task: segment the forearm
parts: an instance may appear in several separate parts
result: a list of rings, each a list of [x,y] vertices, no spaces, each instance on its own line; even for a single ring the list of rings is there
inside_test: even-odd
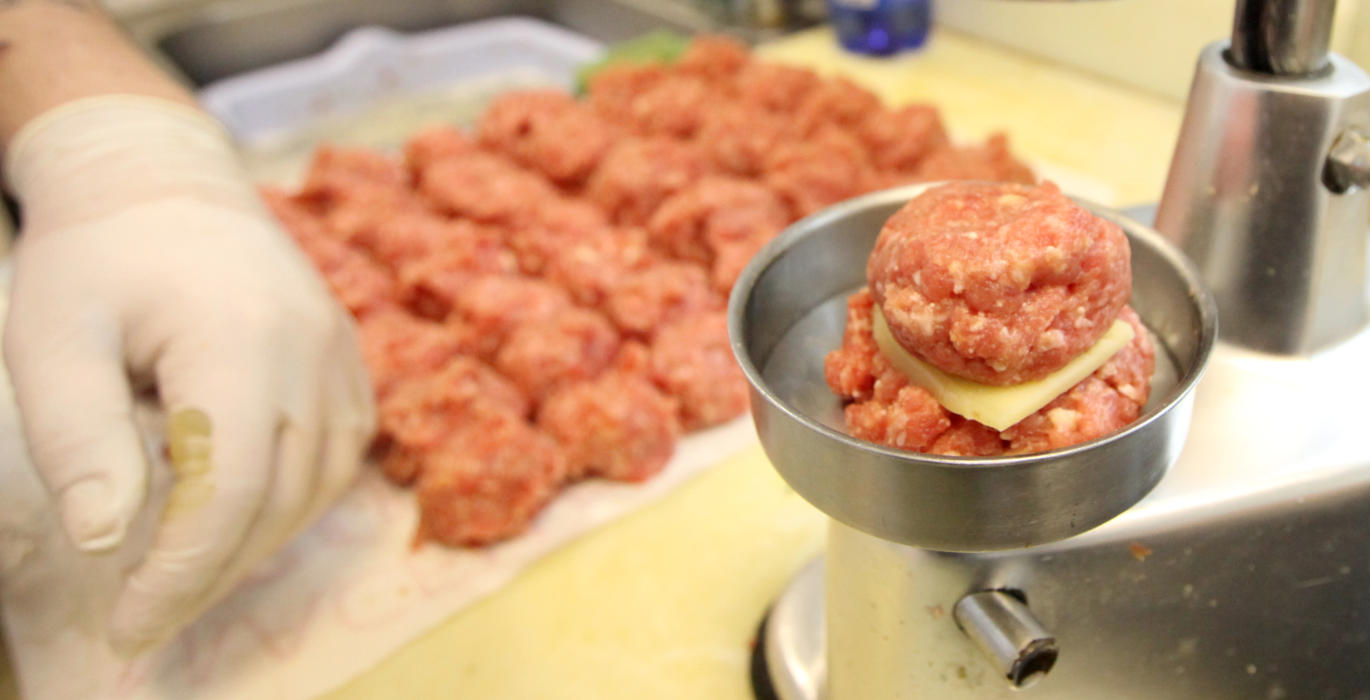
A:
[[[54,107],[83,97],[119,93],[160,97],[194,105],[192,96],[152,64],[99,8],[95,0],[0,0],[0,97],[0,151],[6,147],[19,129],[30,119]]]

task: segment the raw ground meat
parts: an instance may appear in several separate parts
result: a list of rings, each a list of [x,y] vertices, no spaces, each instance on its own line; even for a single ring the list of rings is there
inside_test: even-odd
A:
[[[588,102],[606,123],[623,128],[631,122],[634,102],[639,95],[651,89],[665,79],[669,73],[666,66],[657,63],[635,64],[630,62],[607,66],[593,75],[587,84]]]
[[[419,182],[419,190],[436,208],[451,215],[466,217],[482,222],[509,226],[521,224],[529,220],[531,205],[559,197],[556,189],[542,177],[522,169],[502,156],[477,151],[436,161],[423,170]]]
[[[1046,376],[1095,343],[1119,315],[1131,292],[1130,250],[1121,228],[1070,201],[1054,185],[1032,186],[984,183],[953,183],[929,189],[896,212],[884,225],[868,262],[867,275],[874,299],[883,310],[893,336],[906,349],[944,371],[987,384],[1010,385]]]
[[[463,156],[477,150],[475,143],[460,130],[445,126],[433,126],[418,132],[407,141],[404,147],[404,161],[413,181],[417,182],[427,168],[438,162]]]
[[[734,88],[741,100],[774,112],[792,114],[798,110],[811,93],[819,87],[820,79],[816,73],[808,69],[757,61],[746,63],[735,77]]]
[[[455,291],[456,295],[447,301],[457,316],[471,325],[478,339],[478,354],[485,358],[492,358],[515,327],[524,322],[542,320],[564,312],[573,306],[565,291],[543,280],[515,275],[479,275],[468,279],[465,285]]]
[[[401,163],[380,153],[368,149],[339,147],[326,145],[318,148],[305,176],[305,181],[300,191],[302,197],[326,203],[359,189],[382,189],[405,190],[409,184],[409,177]]]
[[[566,199],[554,199],[532,206],[533,210],[531,220],[526,223],[512,227],[508,236],[509,248],[514,251],[520,269],[527,274],[536,275],[542,273],[549,260],[556,256],[564,249],[596,235],[609,227],[606,217],[594,206],[586,202]]]
[[[417,480],[417,495],[420,513],[420,521],[416,541],[431,540],[454,546],[482,545],[504,539],[522,532],[546,503],[554,497],[566,480],[567,472],[565,456],[553,439],[531,426],[522,416],[504,413],[485,416],[464,426],[446,438],[440,446],[424,454]]]
[[[852,436],[865,440],[914,452],[925,452],[935,439],[951,426],[950,414],[940,406],[930,393],[918,386],[910,384],[892,370],[876,381],[876,390],[872,399],[847,405],[845,409],[846,424]]]
[[[916,170],[916,181],[973,180],[1011,182],[1033,185],[1037,180],[1030,169],[1011,155],[1006,135],[994,134],[981,146],[954,147],[946,145],[933,149],[919,164]]]
[[[827,355],[825,359],[825,379],[831,389],[846,400],[865,401],[872,398],[876,378],[889,368],[889,364],[875,343],[872,324],[873,312],[873,300],[868,288],[863,288],[848,298],[843,340],[841,346]]]
[[[363,357],[378,397],[386,397],[397,382],[416,377],[426,377],[447,365],[452,359],[471,352],[476,341],[473,331],[462,322],[438,323],[416,317],[398,308],[390,307],[361,317],[358,321],[358,331]]]
[[[947,148],[950,142],[936,108],[925,104],[913,104],[894,110],[879,109],[872,112],[859,124],[855,134],[866,147],[875,166],[882,170],[913,175],[926,157],[935,151]]]
[[[718,86],[736,75],[750,60],[749,52],[746,46],[740,42],[729,37],[704,35],[694,38],[678,60],[676,66],[680,72],[702,78]]]
[[[562,92],[548,89],[510,92],[501,95],[492,102],[480,119],[478,129],[480,142],[490,148],[506,155],[524,166],[540,172],[554,182],[573,183],[583,179],[591,172],[612,140],[611,130],[592,109]]]
[[[871,328],[873,300],[865,288],[849,297],[847,320],[842,346],[827,356],[824,369],[829,387],[848,403],[845,408],[846,427],[854,437],[912,451],[946,455],[983,456],[1037,452],[1077,444],[1112,433],[1136,419],[1148,399],[1155,354],[1153,344],[1135,312],[1126,306],[1117,317],[1133,325],[1135,338],[1086,379],[1038,411],[1002,432],[945,411],[927,391],[909,382],[907,378],[892,367],[875,344]]]
[[[443,240],[425,256],[406,259],[398,268],[398,279],[402,298],[415,313],[428,318],[443,319],[449,314],[454,301],[474,276],[511,274],[517,272],[516,255],[504,245],[505,235],[498,230],[455,219],[449,225]]]
[[[707,273],[699,266],[677,261],[663,261],[629,273],[610,293],[603,308],[604,312],[622,332],[643,338],[650,337],[664,324],[700,311],[721,308],[724,302],[711,288]]]
[[[670,458],[680,431],[677,402],[660,391],[641,373],[615,369],[594,380],[570,383],[552,392],[540,406],[537,425],[558,440],[565,452],[571,478],[597,476],[624,481],[642,481],[659,472]]]
[[[788,223],[787,211],[779,199],[766,187],[748,180],[725,176],[709,176],[680,191],[662,203],[647,226],[654,246],[675,258],[709,266],[714,287],[724,294],[728,294],[746,262]]]
[[[788,220],[783,204],[769,189],[752,181],[728,176],[712,176],[703,178],[681,190],[662,203],[649,222],[647,227],[654,246],[673,258],[708,265],[713,261],[718,244],[761,237],[767,240],[785,226]]]
[[[397,382],[378,405],[381,431],[385,438],[399,446],[412,449],[427,449],[439,444],[445,437],[459,431],[467,422],[485,415],[507,413],[517,416],[527,416],[530,408],[528,400],[515,385],[484,363],[467,356],[456,356],[432,373],[411,375]]]
[[[708,173],[710,166],[699,148],[685,142],[662,138],[625,138],[612,146],[589,181],[585,195],[620,225],[640,226],[646,224],[662,200]]]
[[[382,433],[375,448],[387,477],[416,489],[422,518],[419,537],[454,545],[481,544],[518,534],[571,475],[641,481],[663,468],[681,431],[721,422],[746,411],[748,388],[730,352],[722,308],[735,279],[757,250],[795,218],[874,188],[939,177],[1032,179],[999,137],[977,147],[953,148],[931,106],[885,111],[873,94],[851,81],[753,60],[745,46],[726,37],[697,37],[673,65],[615,65],[593,76],[585,101],[544,89],[500,95],[478,121],[477,136],[444,125],[425,128],[404,143],[402,158],[360,148],[320,147],[298,192],[263,191],[264,198],[337,297],[355,317],[380,406]],[[879,434],[917,433],[915,393],[892,376],[869,335],[870,294],[853,306],[844,348],[828,360],[829,379],[865,407],[853,409]],[[1144,398],[1149,364],[1119,359],[1095,373],[1102,387],[1055,407],[1056,424],[1022,424],[1012,445],[984,427],[952,415],[933,444],[938,451],[983,454],[1058,441],[1067,422],[1077,435],[1092,429],[1089,416],[1070,422],[1068,412],[1088,409],[1108,397]]]
[[[825,80],[807,94],[792,119],[791,133],[798,137],[810,135],[829,125],[850,129],[857,129],[869,116],[884,111],[879,97],[869,90],[846,78],[838,77]]]
[[[772,113],[760,107],[739,102],[727,102],[707,110],[694,141],[713,166],[723,171],[749,177],[759,176],[772,151],[787,139],[790,125],[784,115]]]
[[[711,89],[708,83],[702,79],[676,72],[668,74],[635,95],[626,105],[626,125],[632,132],[645,136],[659,136],[679,138],[688,138],[696,132],[710,106]]]
[[[1038,412],[1003,432],[1010,453],[1026,453],[1043,451],[1085,442],[1108,434],[1136,420],[1149,397],[1151,377],[1155,367],[1155,348],[1136,313],[1126,306],[1118,318],[1127,321],[1135,331],[1134,339],[1092,375]]]
[[[573,307],[544,318],[523,321],[510,332],[494,358],[494,366],[536,403],[548,392],[560,384],[594,378],[610,366],[619,348],[619,334],[599,312]]]
[[[655,263],[656,259],[649,247],[646,231],[636,228],[606,229],[566,247],[557,252],[544,271],[544,278],[568,291],[577,304],[590,307],[600,308],[613,291],[622,285],[627,277]]]
[[[322,222],[304,205],[297,200],[277,190],[262,189],[263,198],[282,225],[319,272],[336,299],[355,316],[361,316],[374,310],[399,303],[399,292],[395,279],[385,270],[361,253],[330,236]]]
[[[801,218],[837,202],[860,194],[870,189],[875,173],[863,146],[847,131],[828,125],[805,139],[787,141],[776,148],[766,161],[764,182],[789,205],[792,218]]]
[[[652,341],[650,370],[653,381],[666,392],[679,400],[681,423],[686,430],[694,430],[725,422],[746,412],[748,404],[748,384],[731,351],[724,311],[694,314],[662,327]]]

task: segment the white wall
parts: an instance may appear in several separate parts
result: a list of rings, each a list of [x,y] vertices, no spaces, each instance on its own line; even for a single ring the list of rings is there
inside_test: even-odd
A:
[[[1154,92],[1181,99],[1186,96],[1199,50],[1210,42],[1230,36],[1235,0],[1110,0],[1095,2],[1023,2],[1011,0],[934,0],[937,23]],[[1370,0],[1340,0],[1333,35],[1333,49],[1368,67],[1370,62],[1370,11],[1362,11]]]

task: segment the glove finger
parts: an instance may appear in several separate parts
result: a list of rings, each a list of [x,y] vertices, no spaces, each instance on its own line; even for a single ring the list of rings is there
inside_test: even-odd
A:
[[[376,411],[370,382],[355,345],[349,341],[338,354],[339,361],[331,365],[324,391],[326,398],[326,431],[324,435],[319,484],[311,504],[308,518],[311,523],[331,506],[334,501],[351,486],[360,470],[367,450],[375,433]]]
[[[244,542],[206,596],[189,614],[191,620],[225,597],[261,563],[278,550],[300,530],[318,487],[320,467],[319,462],[321,433],[317,413],[308,420],[291,419],[281,428],[272,475],[271,485],[263,506]]]
[[[130,387],[123,368],[117,331],[95,320],[85,319],[78,334],[49,332],[60,325],[29,317],[23,304],[13,308],[5,330],[4,348],[27,445],[34,465],[57,503],[64,529],[78,550],[103,552],[120,544],[146,498],[147,462],[133,419]]]
[[[266,359],[245,354],[209,353],[200,348],[188,347],[171,350],[158,367],[159,386],[169,411],[168,438],[176,481],[168,498],[152,548],[126,581],[111,615],[110,642],[121,651],[132,652],[155,643],[179,629],[202,604],[216,581],[242,547],[263,506],[272,481],[272,466],[282,420],[275,400],[279,378],[271,376]]]

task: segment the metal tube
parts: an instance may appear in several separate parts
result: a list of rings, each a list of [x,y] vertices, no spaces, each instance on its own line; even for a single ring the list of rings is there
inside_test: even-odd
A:
[[[1233,66],[1245,70],[1285,76],[1308,75],[1322,71],[1328,64],[1329,41],[1335,8],[1335,0],[1237,0],[1232,37],[1228,60]]]
[[[961,598],[953,608],[953,617],[962,629],[989,658],[1004,677],[1015,687],[1029,687],[1053,668],[1058,655],[1057,642],[1019,599],[1004,591],[992,590],[969,594]]]

